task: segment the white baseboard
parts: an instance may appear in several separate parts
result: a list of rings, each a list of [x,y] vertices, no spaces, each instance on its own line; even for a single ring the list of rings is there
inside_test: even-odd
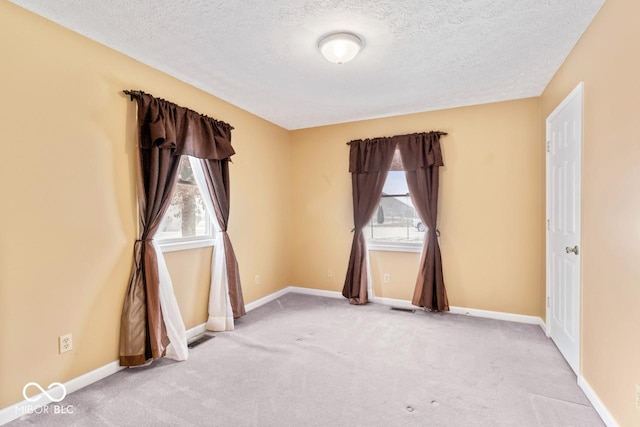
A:
[[[450,312],[456,314],[468,315],[469,316],[486,318],[500,320],[537,325],[541,327],[545,332],[545,324],[541,317],[508,313],[484,310],[467,308],[454,306],[450,306]]]
[[[275,300],[289,293],[296,293],[317,296],[336,298],[344,298],[339,292],[322,290],[292,286],[288,286],[284,288],[245,305],[245,310],[248,312]]]
[[[332,298],[344,299],[344,296],[340,292],[334,291],[323,290],[294,286],[290,286],[284,289],[289,293],[289,292],[302,294]]]
[[[410,301],[376,296],[369,300],[374,303],[386,305],[394,307],[406,309],[418,310],[422,308],[413,305]]]
[[[309,295],[337,298],[343,298],[340,292],[322,290],[292,286],[288,286],[271,294],[265,296],[257,300],[245,305],[245,310],[248,312],[279,298],[291,292]]]
[[[193,327],[186,331],[186,334],[187,342],[190,343],[190,341],[206,332],[206,323],[202,323]]]
[[[94,383],[126,368],[119,365],[119,361],[114,361],[80,376],[70,380],[64,384],[67,390],[67,393],[71,393]]]
[[[72,379],[63,384],[66,390],[67,395],[101,380],[126,368],[119,365],[119,361],[113,361],[89,372]],[[38,402],[31,402],[24,400],[15,404],[0,410],[0,426],[8,423],[28,413],[51,403],[51,399],[44,392],[38,395],[34,395],[33,398],[39,396]],[[187,341],[205,332],[205,322],[186,331]],[[63,405],[64,401],[59,403]]]
[[[545,324],[541,317],[492,311],[466,308],[462,307],[450,306],[450,313],[486,318],[538,325],[545,331]],[[290,286],[281,291],[334,298],[344,298],[340,292],[298,287],[296,286]],[[371,302],[381,304],[402,308],[411,309],[421,309],[410,302],[411,301],[382,297],[375,297],[370,299]]]
[[[450,313],[463,315],[507,321],[538,325],[545,331],[545,324],[541,317],[493,311],[453,306],[450,306]],[[410,301],[379,297],[375,297],[372,301],[396,307],[412,309],[421,309],[413,304]]]
[[[289,286],[284,288],[271,294],[265,296],[257,300],[245,305],[245,310],[248,312],[253,310],[267,303],[277,299],[289,292]]]
[[[619,427],[619,424],[615,420],[611,414],[607,409],[596,393],[591,387],[587,381],[580,375],[578,379],[578,385],[583,391],[588,399],[591,403],[598,414],[607,427]]]
[[[63,384],[67,394],[71,393],[103,379],[125,368],[120,366],[118,361],[114,361],[96,369],[68,381]],[[33,398],[40,397],[36,402],[31,402],[24,400],[15,404],[0,410],[0,426],[17,419],[28,413],[33,412],[36,408],[40,408],[52,402],[48,395],[41,393],[38,395],[33,396]],[[64,400],[59,404],[64,405]]]

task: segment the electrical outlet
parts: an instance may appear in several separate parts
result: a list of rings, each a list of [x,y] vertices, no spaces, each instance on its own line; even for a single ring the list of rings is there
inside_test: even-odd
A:
[[[390,283],[390,276],[389,274],[385,274],[384,273],[383,278],[384,283]]]
[[[640,384],[636,384],[636,398],[635,400],[636,408],[640,408]]]
[[[260,275],[256,275],[255,278],[255,283],[256,285],[260,285],[261,283],[261,279]]]
[[[61,354],[69,351],[72,350],[72,335],[71,333],[59,337],[59,353]]]
[[[327,274],[328,276],[329,277],[333,277],[333,273],[332,269],[329,269]]]

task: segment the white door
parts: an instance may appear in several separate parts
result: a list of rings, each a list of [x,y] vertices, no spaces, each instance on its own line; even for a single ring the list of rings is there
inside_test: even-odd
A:
[[[581,82],[569,95],[549,116],[546,121],[547,151],[547,184],[546,188],[547,206],[547,297],[546,323],[547,332],[576,374],[579,375],[580,345],[580,261],[581,257],[580,234],[581,204],[581,161],[582,139],[583,84]]]

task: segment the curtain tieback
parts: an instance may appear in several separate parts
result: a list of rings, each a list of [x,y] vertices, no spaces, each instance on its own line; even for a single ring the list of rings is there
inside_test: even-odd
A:
[[[436,229],[435,232],[436,237],[438,237],[439,238],[441,234],[439,229]]]
[[[151,242],[154,240],[152,239],[136,239],[134,245],[136,246],[145,242]]]

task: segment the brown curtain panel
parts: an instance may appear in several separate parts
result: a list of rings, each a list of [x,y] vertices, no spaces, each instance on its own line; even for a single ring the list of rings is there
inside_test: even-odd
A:
[[[211,160],[203,159],[201,161],[209,193],[212,199],[216,217],[223,233],[224,247],[229,290],[229,296],[234,318],[238,318],[246,314],[241,285],[238,265],[234,250],[227,232],[227,227],[229,218],[230,204],[229,169],[229,159],[217,160]]]
[[[162,315],[159,298],[159,278],[157,268],[157,256],[152,241],[170,204],[177,177],[180,154],[215,160],[227,159],[234,154],[230,141],[231,126],[169,102],[141,92],[127,92],[138,102],[139,159],[138,194],[140,235],[134,246],[134,263],[122,312],[120,342],[120,365],[125,366],[135,366],[163,356],[169,343]]]
[[[375,211],[381,198],[383,188],[394,154],[396,143],[390,138],[377,138],[373,139],[351,141],[350,146],[350,163],[349,170],[352,175],[352,187],[354,226],[354,233],[347,273],[342,293],[344,297],[349,299],[351,304],[366,304],[368,300],[367,289],[368,285],[367,264],[367,248],[363,230]]]
[[[439,183],[439,167],[443,165],[439,132],[428,132],[394,137],[399,149],[404,167],[410,195],[417,212],[428,228],[421,259],[414,295],[412,301],[414,305],[437,311],[448,311],[449,307],[444,282],[440,248],[436,234],[437,226],[437,214]]]

